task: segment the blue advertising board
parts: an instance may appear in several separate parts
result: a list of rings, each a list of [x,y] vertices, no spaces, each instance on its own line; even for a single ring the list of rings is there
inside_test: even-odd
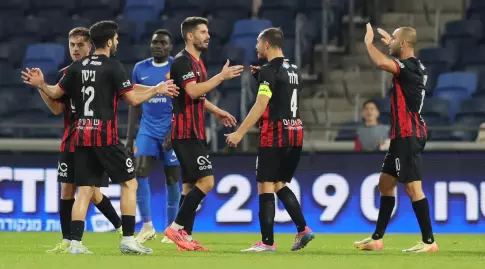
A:
[[[378,177],[384,154],[380,153],[365,154],[353,153],[328,153],[302,156],[299,168],[290,186],[300,201],[309,226],[316,232],[343,233],[369,233],[373,231],[378,212],[379,196],[377,189]],[[435,233],[485,233],[485,153],[458,153],[427,153],[424,157],[424,172],[423,187],[430,204],[432,221]],[[19,155],[5,153],[0,155],[0,230],[17,231],[60,231],[58,216],[60,188],[57,179],[57,154],[41,154]],[[229,155],[227,156],[213,156],[212,161],[217,181],[213,190],[204,200],[198,210],[194,232],[259,232],[258,201],[255,177],[255,156],[245,155]],[[397,204],[387,232],[406,233],[419,232],[419,228],[409,199],[404,192],[403,186],[399,185]],[[150,176],[153,221],[156,229],[161,232],[166,226],[165,213],[165,185],[162,166],[157,165]],[[91,206],[86,221],[86,230],[100,232],[113,230],[111,224],[99,213],[95,207]],[[295,228],[280,202],[276,208],[275,232],[295,232]],[[121,191],[117,184],[101,190],[110,198],[118,211]],[[141,217],[137,216],[138,229],[141,224]]]

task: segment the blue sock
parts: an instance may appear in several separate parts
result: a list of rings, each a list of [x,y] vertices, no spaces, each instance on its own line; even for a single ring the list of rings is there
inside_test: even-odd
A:
[[[174,184],[171,184],[167,185],[167,214],[167,225],[170,225],[175,219],[178,212],[179,203],[180,197],[180,188],[178,183]]]
[[[138,183],[137,194],[137,203],[144,223],[149,222],[152,220],[151,213],[151,196],[149,183],[147,177],[143,177],[141,178],[137,178]]]

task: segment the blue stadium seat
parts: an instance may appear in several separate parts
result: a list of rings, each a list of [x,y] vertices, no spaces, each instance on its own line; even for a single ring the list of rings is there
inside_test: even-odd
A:
[[[26,54],[24,60],[24,66],[41,68],[44,73],[57,70],[60,65],[64,63],[65,49],[61,44],[47,43],[43,44],[33,44],[28,46]]]
[[[452,140],[451,135],[451,131],[447,130],[439,129],[434,129],[437,127],[441,127],[450,126],[448,119],[444,119],[438,116],[434,116],[430,115],[431,116],[424,116],[424,119],[428,128],[428,139],[432,141],[448,141]]]
[[[121,0],[80,0],[77,5],[77,9],[82,11],[91,10],[108,10],[113,15],[120,12],[121,8]]]
[[[164,29],[168,30],[172,35],[174,44],[183,43],[184,43],[181,33],[181,24],[185,18],[186,17],[179,16],[175,16],[164,21]]]
[[[21,70],[19,69],[10,69],[8,70],[2,70],[2,72],[0,72],[0,89],[7,88],[25,88],[20,76],[21,76]]]
[[[233,32],[231,38],[231,44],[238,47],[244,49],[245,53],[245,64],[251,63],[257,60],[256,57],[256,53],[255,49],[257,36],[264,29],[273,26],[269,20],[240,20],[235,23]]]
[[[436,84],[439,74],[450,71],[456,62],[456,54],[453,49],[441,48],[427,48],[420,50],[419,55],[420,60],[425,66],[428,73],[428,80],[425,86],[426,88],[427,95],[432,95],[433,89],[435,88]]]
[[[141,36],[144,27],[146,22],[152,20],[156,20],[160,14],[163,7],[161,8],[158,7],[157,1],[143,0],[144,1],[132,0],[128,0],[124,9],[124,16],[129,19],[137,23],[137,36]]]
[[[452,141],[468,141],[470,142],[475,141],[478,134],[478,130],[481,123],[485,122],[485,117],[469,116],[459,118],[452,126],[451,137]],[[460,128],[466,129],[473,128],[473,130],[460,130]]]
[[[137,36],[136,30],[137,26],[135,22],[128,19],[120,19],[122,20],[117,20],[117,22],[119,26],[118,37],[119,43],[123,46],[126,44],[134,44],[136,41],[138,37]]]
[[[229,25],[231,25],[238,20],[242,20],[247,19],[251,17],[252,9],[252,0],[214,0],[214,3],[211,9],[214,13],[215,17],[225,20]]]
[[[483,37],[483,29],[482,25],[480,21],[472,20],[461,20],[457,21],[448,22],[445,26],[445,32],[442,37],[442,42],[445,46],[454,50],[458,52],[461,48],[466,47],[476,46]]]
[[[450,101],[445,99],[433,98],[428,98],[426,99],[425,99],[421,113],[423,117],[426,121],[427,123],[427,119],[431,118],[435,118],[445,122],[449,121],[450,117],[449,118],[450,112]]]
[[[112,10],[106,9],[84,9],[86,10],[79,11],[79,15],[85,18],[89,19],[94,22],[105,20],[115,20],[115,15]]]
[[[232,28],[233,30],[233,25],[228,23],[225,21],[221,19],[215,18],[213,18],[209,20],[209,24],[211,39],[211,41],[215,40],[219,43],[226,43],[228,40],[231,34]]]
[[[64,12],[68,12],[74,10],[76,7],[77,0],[32,0],[32,9],[36,11],[39,15],[45,12],[49,12],[53,10],[64,13]]]
[[[116,55],[117,58],[124,64],[135,64],[140,61],[150,57],[149,47],[146,45],[138,45],[130,46],[126,45],[128,46],[120,46]]]
[[[465,99],[470,97],[470,96],[467,91],[462,88],[450,87],[446,87],[442,88],[437,88],[435,91],[434,97],[450,101],[449,117],[451,121],[453,121],[458,110],[460,102]]]
[[[296,11],[300,8],[298,3],[301,1],[289,0],[264,0],[260,8],[260,11],[268,9],[280,9]]]
[[[42,40],[46,35],[48,31],[44,31],[47,27],[47,20],[43,18],[26,18],[19,23],[16,30],[12,35],[15,38],[19,37],[24,38],[34,38],[40,40]]]
[[[471,99],[466,99],[462,101],[461,102],[455,119],[458,120],[465,117],[469,117],[471,116],[484,118],[485,116],[485,99],[483,98],[469,98]]]
[[[4,18],[16,15],[21,15],[18,18],[26,13],[29,8],[30,10],[30,1],[28,0],[3,0],[1,1],[0,2],[0,14],[3,14],[0,18],[4,19]]]
[[[30,123],[38,124],[45,127],[38,126],[22,130],[22,136],[28,138],[62,138],[62,124],[60,119],[51,117],[40,117],[34,112],[30,113],[25,113],[20,116],[19,123],[29,124]]]
[[[190,16],[197,15],[202,15],[203,11],[208,10],[210,9],[211,1],[209,0],[170,0],[165,4],[167,4],[166,8],[168,12],[168,15],[173,14],[181,14]]]
[[[260,12],[260,17],[271,21],[274,27],[280,27],[284,33],[285,37],[295,37],[295,12],[292,10],[269,9],[265,10]]]
[[[468,72],[450,72],[448,73],[443,73],[439,75],[437,84],[437,88],[454,87],[464,88],[469,95],[473,94],[477,89],[478,82],[478,78],[477,74]]]
[[[125,8],[132,7],[138,7],[142,6],[149,7],[154,9],[158,12],[160,12],[164,9],[165,5],[165,0],[124,0],[126,1],[125,6]]]
[[[339,127],[343,127],[343,128],[338,130],[338,133],[336,139],[335,137],[335,141],[353,141],[356,139],[357,135],[356,128],[363,123],[359,122],[345,122],[347,123],[340,124]]]
[[[236,89],[232,89],[232,90],[224,92],[221,100],[219,103],[219,107],[233,115],[237,120],[239,122],[241,119],[240,107],[241,91]]]

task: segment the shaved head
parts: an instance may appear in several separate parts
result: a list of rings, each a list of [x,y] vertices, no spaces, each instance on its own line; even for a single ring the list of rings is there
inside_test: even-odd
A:
[[[390,52],[391,56],[399,58],[403,50],[414,50],[417,42],[417,37],[416,30],[411,27],[400,27],[395,30],[392,35],[392,39],[389,45]]]

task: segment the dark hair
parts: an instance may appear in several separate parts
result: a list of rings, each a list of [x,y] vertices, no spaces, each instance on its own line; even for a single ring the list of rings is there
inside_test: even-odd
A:
[[[379,103],[375,100],[372,99],[365,101],[362,106],[362,108],[364,108],[369,104],[374,104],[378,110],[380,110],[379,105]]]
[[[198,25],[203,24],[204,24],[208,26],[208,21],[206,18],[200,17],[188,17],[182,22],[181,27],[181,33],[184,40],[186,41],[186,37],[187,33],[192,32],[195,30]]]
[[[107,42],[115,37],[115,36],[118,31],[119,27],[117,23],[113,21],[101,21],[96,23],[91,26],[89,31],[94,45],[97,48],[101,48],[105,47]]]
[[[171,34],[168,30],[164,29],[159,29],[155,31],[154,32],[152,36],[155,35],[164,35],[169,37],[171,44],[173,40],[173,38]]]
[[[268,28],[264,30],[260,33],[260,37],[263,41],[267,41],[271,47],[276,48],[283,48],[284,42],[284,37],[283,33],[280,28],[276,28],[272,27],[273,28]]]
[[[74,28],[69,32],[68,37],[69,38],[80,36],[84,37],[87,42],[91,42],[90,37],[89,29],[84,27],[78,27]]]

